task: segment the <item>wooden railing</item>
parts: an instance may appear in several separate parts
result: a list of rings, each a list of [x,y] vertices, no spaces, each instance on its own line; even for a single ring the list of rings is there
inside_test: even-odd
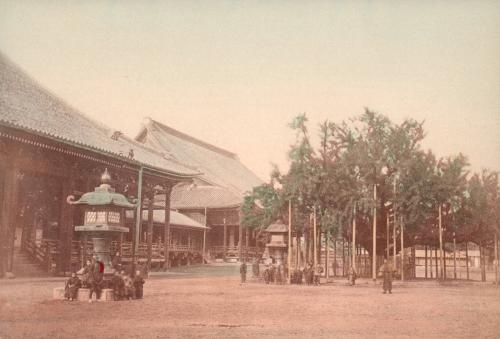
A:
[[[50,273],[55,273],[57,266],[59,253],[57,240],[48,239],[44,239],[37,243],[33,240],[27,238],[23,243],[23,247],[28,254],[32,261],[38,264],[45,270]],[[93,250],[93,245],[91,241],[84,242],[75,240],[71,244],[70,265],[74,268],[81,267],[84,262],[92,257]],[[133,244],[130,242],[122,242],[120,250],[118,241],[112,241],[110,248],[112,257],[117,252],[121,252],[123,262],[131,262],[133,254]],[[226,257],[239,257],[239,250],[238,246],[216,246],[206,249],[212,256],[226,253]],[[169,247],[169,253],[185,253],[202,255],[202,249],[198,246],[193,246],[178,244],[171,244]],[[164,245],[161,243],[152,243],[152,262],[164,262]],[[147,261],[148,253],[147,243],[140,243],[135,257],[141,262]],[[246,248],[242,247],[242,255],[246,257],[255,257],[260,254],[258,248],[254,247]]]
[[[31,239],[24,239],[23,247],[31,258],[31,260],[37,263],[48,272],[55,273],[57,264],[57,259],[59,252],[57,246],[57,240],[44,239],[37,243]]]

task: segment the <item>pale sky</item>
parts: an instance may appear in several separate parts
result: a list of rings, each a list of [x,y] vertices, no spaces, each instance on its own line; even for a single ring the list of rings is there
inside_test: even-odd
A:
[[[468,156],[475,170],[483,167],[500,170],[500,1],[335,1],[227,1],[0,1],[0,50],[47,88],[92,118],[134,137],[144,117],[149,116],[183,132],[237,153],[242,162],[267,181],[271,161],[286,170],[286,153],[295,135],[286,127],[293,117],[305,111],[309,116],[314,133],[319,122],[327,118],[338,122],[363,112],[364,106],[385,114],[398,123],[407,117],[424,120],[428,135],[424,145],[442,156],[462,152]]]

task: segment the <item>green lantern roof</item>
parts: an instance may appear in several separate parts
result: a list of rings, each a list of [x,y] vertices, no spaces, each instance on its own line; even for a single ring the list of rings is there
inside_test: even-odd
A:
[[[84,193],[79,200],[75,201],[73,196],[69,196],[67,200],[68,203],[76,205],[84,205],[97,206],[110,205],[133,209],[137,206],[129,201],[124,195],[115,192],[115,189],[110,186],[109,183],[112,180],[106,168],[106,170],[101,177],[101,185],[95,188],[93,192]]]

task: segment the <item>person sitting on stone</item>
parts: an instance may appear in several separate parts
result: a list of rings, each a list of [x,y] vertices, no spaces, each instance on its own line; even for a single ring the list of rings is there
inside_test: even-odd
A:
[[[124,286],[124,282],[121,275],[120,276],[120,272],[115,270],[112,278],[111,279],[111,286],[113,290],[113,298],[116,302],[117,301],[122,299],[124,295],[124,291],[125,287]]]
[[[124,293],[123,295],[124,299],[129,300],[134,298],[134,293],[133,282],[130,276],[123,271],[121,273],[124,284]]]
[[[143,297],[143,286],[145,282],[144,278],[142,276],[140,271],[138,270],[135,275],[133,281],[134,288],[135,294],[135,298],[138,299],[142,299]]]
[[[89,282],[90,276],[90,272],[92,267],[91,262],[92,261],[88,260],[86,261],[86,265],[78,271],[77,272],[78,275],[80,275],[80,278],[82,285],[83,288],[90,288],[90,284]]]
[[[72,301],[77,299],[77,292],[81,285],[80,279],[77,276],[75,272],[73,272],[71,276],[67,281],[65,287],[65,298],[68,300]]]

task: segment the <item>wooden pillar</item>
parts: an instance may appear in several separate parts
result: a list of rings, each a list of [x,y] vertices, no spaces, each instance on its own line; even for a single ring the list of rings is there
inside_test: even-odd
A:
[[[82,268],[86,265],[87,255],[87,249],[88,235],[86,231],[85,234],[83,236],[83,240],[81,240],[82,246],[82,251],[81,264],[81,268]]]
[[[153,229],[154,199],[154,192],[150,192],[148,195],[148,214],[147,235],[147,272],[149,272],[151,268],[152,258],[152,247]]]
[[[59,274],[64,276],[66,272],[70,271],[71,267],[72,237],[73,239],[73,206],[67,203],[66,198],[74,192],[73,182],[70,177],[62,181],[62,188],[60,200],[59,233],[58,249],[59,253],[57,265],[57,270]]]
[[[137,202],[137,206],[135,210],[135,224],[133,242],[133,247],[132,266],[135,271],[135,265],[137,258],[140,240],[140,236],[142,221],[142,193],[143,171],[143,167],[141,167],[138,173]]]
[[[163,235],[164,241],[164,258],[163,269],[166,270],[170,267],[169,261],[170,239],[171,228],[170,221],[170,214],[171,196],[172,186],[167,182],[164,186],[165,193],[164,220],[164,237]]]
[[[18,180],[17,170],[15,166],[15,162],[10,159],[4,165],[5,176],[4,177],[4,185],[0,231],[0,277],[4,276],[6,272],[12,272],[13,264],[13,254],[15,230],[15,213],[17,205],[18,188],[19,184]]]
[[[223,249],[222,247],[223,253],[223,257],[224,261],[226,259],[227,249],[227,227],[226,222],[225,213],[224,211],[223,226]]]

